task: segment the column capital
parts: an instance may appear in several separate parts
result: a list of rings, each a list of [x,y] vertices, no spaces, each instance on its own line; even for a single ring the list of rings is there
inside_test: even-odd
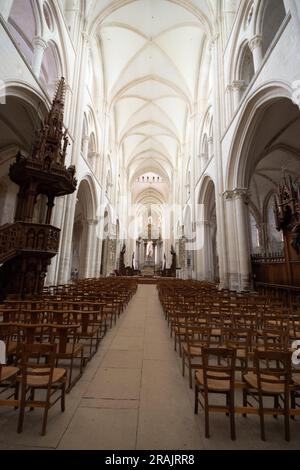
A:
[[[219,33],[217,33],[213,35],[210,39],[208,46],[209,51],[211,52],[214,48],[216,44],[219,37]]]
[[[233,199],[233,194],[234,194],[232,190],[227,190],[223,193],[223,197],[227,200],[229,200]]]
[[[263,36],[261,35],[255,35],[254,37],[250,39],[249,43],[249,47],[251,51],[252,51],[257,48],[262,46],[263,38]]]
[[[47,43],[42,37],[37,36],[33,38],[32,43],[34,47],[38,47],[42,49],[43,51],[46,50],[47,46],[48,46]]]
[[[87,225],[91,226],[96,225],[97,225],[99,221],[96,219],[87,219],[86,221]]]
[[[242,199],[245,204],[248,204],[249,202],[249,192],[247,188],[235,188],[233,191],[233,197],[236,199]]]
[[[233,90],[235,91],[239,91],[245,87],[245,81],[243,80],[234,80],[231,85]]]
[[[84,42],[87,43],[89,38],[89,36],[87,32],[86,31],[82,31],[82,37]]]

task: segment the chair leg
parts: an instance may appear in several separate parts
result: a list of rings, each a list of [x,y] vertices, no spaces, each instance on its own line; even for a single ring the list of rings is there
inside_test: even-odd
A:
[[[34,401],[35,393],[35,389],[33,388],[31,388],[30,395],[30,401]],[[30,407],[30,411],[33,411],[34,409],[34,407]]]
[[[62,386],[61,395],[61,411],[64,412],[65,410],[65,403],[66,387],[66,382],[64,382]]]
[[[189,360],[189,385],[191,390],[193,386],[192,383],[192,365],[190,359]]]
[[[183,351],[182,358],[182,375],[184,378],[185,374],[185,355]]]
[[[206,392],[204,392],[204,405],[205,423],[205,437],[208,438],[210,437],[209,432],[209,410],[208,397],[208,393]]]
[[[247,392],[244,388],[243,391],[243,407],[247,407]],[[247,414],[245,413],[244,412],[242,416],[245,418],[247,417]]]
[[[287,393],[284,398],[284,414],[285,432],[285,440],[289,442],[290,440],[290,431],[289,412],[289,394]]]
[[[274,397],[274,408],[278,409],[279,407],[279,397],[280,396],[276,395]],[[275,414],[272,416],[277,419],[279,417],[277,416],[279,415]]]
[[[195,397],[194,412],[196,414],[198,414],[198,399],[199,389],[197,383],[195,385]]]
[[[45,407],[43,419],[42,430],[41,434],[43,437],[46,433],[47,422],[49,407],[49,401],[50,397],[47,396],[47,403]]]
[[[236,434],[235,423],[235,419],[234,400],[234,395],[235,394],[231,393],[228,398],[229,398],[229,402],[230,420],[231,438],[232,440],[236,440]]]
[[[22,386],[21,395],[20,407],[19,414],[18,425],[17,432],[20,433],[23,431],[23,427],[25,411],[26,397],[26,387]]]
[[[266,440],[265,433],[264,419],[263,404],[263,398],[261,393],[259,393],[259,410],[260,422],[261,434],[261,438],[264,442]]]
[[[296,403],[295,392],[293,391],[291,391],[291,408],[294,409],[296,408]],[[291,415],[291,419],[295,420],[295,415]]]

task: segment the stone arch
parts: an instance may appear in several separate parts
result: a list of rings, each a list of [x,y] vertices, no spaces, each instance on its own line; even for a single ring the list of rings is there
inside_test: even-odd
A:
[[[283,21],[286,16],[286,12],[283,0],[267,0],[263,2],[260,2],[260,6],[257,13],[256,23],[256,27],[257,33],[261,35],[263,39],[262,46],[262,52],[263,56],[265,55],[272,42],[278,31]]]
[[[36,6],[36,2],[32,2],[31,0],[14,0],[9,14],[8,22],[10,30],[30,66],[33,64],[33,58],[34,52],[32,44],[34,37],[38,35],[41,29],[41,23],[38,10]]]
[[[215,185],[213,180],[209,175],[205,175],[200,188],[198,200],[199,207],[198,216],[200,228],[198,229],[201,232],[198,237],[198,246],[200,253],[200,270],[202,271],[202,275],[206,280],[211,281],[218,282],[219,278],[219,268],[217,242],[217,230],[216,207],[216,200]]]
[[[241,116],[237,125],[235,133],[233,137],[226,170],[225,187],[229,190],[236,188],[245,188],[249,182],[249,175],[247,169],[247,158],[251,143],[251,138],[261,119],[263,112],[270,103],[282,98],[286,98],[290,99],[292,91],[289,85],[283,82],[264,83],[243,105],[241,111]]]
[[[89,177],[85,177],[80,183],[78,187],[77,194],[74,218],[71,257],[71,272],[75,272],[76,269],[79,277],[84,277],[88,274],[89,264],[89,252],[91,248],[91,239],[90,232],[93,228],[96,218],[95,195],[93,185]]]
[[[17,82],[8,82],[6,88],[6,105],[0,106],[0,125],[1,129],[0,138],[0,173],[1,195],[1,223],[11,223],[14,219],[18,186],[9,179],[8,175],[10,166],[19,151],[26,155],[30,153],[35,130],[39,128],[42,121],[46,113],[46,106],[41,97],[32,88],[25,84]]]
[[[50,97],[52,97],[56,89],[57,83],[61,76],[65,76],[65,71],[63,70],[63,66],[59,51],[57,46],[55,42],[51,40],[48,43],[48,45],[44,53],[42,62],[40,75],[40,79],[42,83],[45,87]]]

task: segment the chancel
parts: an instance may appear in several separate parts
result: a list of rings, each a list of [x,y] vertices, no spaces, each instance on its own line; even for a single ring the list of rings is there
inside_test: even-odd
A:
[[[265,439],[269,449],[299,449],[300,377],[298,358],[300,335],[300,1],[291,0],[0,0],[0,423],[0,448],[114,449],[107,463],[139,466],[135,456],[123,458],[119,449],[214,449],[263,448]]]

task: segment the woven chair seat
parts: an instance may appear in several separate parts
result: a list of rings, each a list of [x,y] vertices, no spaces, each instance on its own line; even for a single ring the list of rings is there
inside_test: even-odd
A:
[[[264,393],[277,394],[285,393],[284,392],[284,384],[276,383],[263,382],[264,376],[266,380],[272,380],[276,381],[276,377],[270,376],[272,375],[268,376],[261,375],[262,380],[261,384],[262,386],[261,388]],[[252,388],[257,389],[258,387],[257,377],[255,373],[251,372],[248,373],[244,375],[244,379],[248,385]]]
[[[19,370],[17,367],[9,366],[2,366],[0,370],[0,382],[3,382],[12,378],[17,374]]]
[[[209,391],[214,391],[214,390],[219,392],[222,391],[229,391],[230,389],[230,380],[224,380],[224,378],[228,377],[228,374],[221,372],[214,372],[215,377],[221,377],[219,378],[223,380],[212,379],[208,379],[207,382]],[[203,370],[197,370],[195,374],[195,377],[198,382],[200,386],[204,386],[204,383]]]

